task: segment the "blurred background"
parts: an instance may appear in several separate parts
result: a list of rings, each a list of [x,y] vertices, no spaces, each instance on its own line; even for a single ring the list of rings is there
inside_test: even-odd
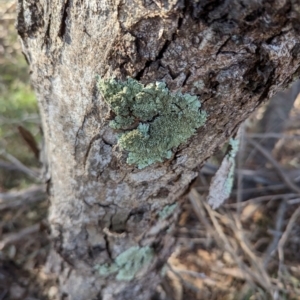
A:
[[[166,274],[164,282],[157,288],[157,292],[153,299],[168,300],[244,299],[300,299],[300,115],[300,84],[297,80],[289,90],[279,93],[250,117],[240,129],[240,149],[237,155],[234,179],[234,187],[229,199],[218,210],[212,210],[206,200],[211,180],[218,169],[226,153],[226,145],[215,154],[199,171],[199,177],[184,202],[184,209],[175,233],[178,240],[178,245],[165,268]],[[42,140],[41,127],[35,95],[30,85],[28,65],[23,57],[15,26],[16,1],[0,0],[0,300],[11,299],[33,300],[38,299],[57,299],[57,283],[54,276],[47,267],[47,258],[50,248],[48,237],[47,214],[49,203],[46,196],[45,187],[40,178],[41,166],[39,156]]]

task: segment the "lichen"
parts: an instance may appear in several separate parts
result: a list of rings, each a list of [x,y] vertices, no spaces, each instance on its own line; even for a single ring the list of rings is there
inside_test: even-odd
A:
[[[118,266],[115,264],[105,264],[101,265],[97,265],[95,268],[99,271],[99,274],[105,277],[106,277],[112,274],[117,272],[118,270]]]
[[[215,209],[222,205],[226,199],[230,196],[232,189],[234,181],[235,157],[239,147],[239,138],[233,139],[232,137],[229,142],[229,151],[223,159],[221,164],[215,175],[212,179],[209,190],[208,199],[208,204],[212,206],[213,209]]]
[[[125,281],[129,281],[135,278],[136,274],[144,267],[149,264],[154,256],[154,252],[152,248],[148,247],[141,247],[135,246],[128,249],[116,257],[115,261],[113,263],[109,264],[98,265],[95,267],[98,271],[100,275],[106,277],[112,274],[117,273],[115,278],[120,281],[124,280]]]
[[[162,277],[166,277],[165,276],[168,270],[168,266],[166,263],[162,268],[160,272],[160,274]]]
[[[231,148],[228,154],[227,155],[227,159],[228,159],[230,163],[230,167],[227,178],[226,179],[224,185],[224,191],[228,198],[231,192],[233,187],[234,179],[235,161],[235,157],[238,151],[239,147],[239,138],[233,139],[235,138],[230,138],[229,144]]]
[[[233,187],[234,179],[234,175],[235,163],[233,163],[230,167],[227,178],[226,179],[224,183],[224,193],[226,196],[226,200],[230,195]]]
[[[239,138],[230,138],[229,143],[229,144],[231,148],[228,155],[234,159],[239,149],[239,145],[240,141]]]
[[[171,215],[177,206],[177,203],[175,203],[173,204],[164,206],[164,207],[158,214],[160,219],[165,219]]]
[[[197,129],[205,123],[207,116],[205,112],[200,110],[201,104],[197,97],[189,94],[182,94],[181,92],[171,93],[163,82],[152,83],[145,86],[137,81],[130,78],[123,82],[112,79],[107,80],[99,79],[99,88],[105,100],[108,104],[115,115],[113,120],[109,124],[111,128],[122,131],[119,136],[118,143],[121,149],[128,151],[127,163],[131,164],[135,164],[141,169],[154,163],[161,162],[172,157],[172,149],[183,143],[195,133]]]

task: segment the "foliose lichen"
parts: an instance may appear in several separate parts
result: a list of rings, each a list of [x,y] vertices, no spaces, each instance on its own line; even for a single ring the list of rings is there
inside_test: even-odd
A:
[[[112,129],[123,130],[119,136],[118,143],[121,149],[128,151],[127,163],[131,164],[135,164],[141,169],[154,163],[163,161],[172,157],[172,148],[177,147],[193,135],[199,127],[205,123],[207,116],[205,112],[200,110],[201,104],[197,97],[189,94],[182,94],[181,92],[171,93],[163,82],[152,83],[145,86],[134,79],[129,78],[123,82],[112,79],[107,80],[99,79],[99,88],[105,100],[108,104],[115,115],[113,120],[109,124]]]
[[[129,281],[135,278],[136,274],[144,267],[150,263],[154,255],[153,249],[149,247],[141,247],[135,246],[128,249],[116,257],[114,263],[108,264],[99,265],[95,267],[98,271],[100,275],[106,277],[112,274],[117,273],[115,279],[120,280]]]

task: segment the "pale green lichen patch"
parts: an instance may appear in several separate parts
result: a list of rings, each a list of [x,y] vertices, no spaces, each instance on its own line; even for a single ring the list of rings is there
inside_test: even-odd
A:
[[[174,211],[177,206],[177,203],[175,203],[173,204],[164,206],[164,207],[158,214],[160,219],[165,219],[171,215]]]
[[[221,164],[214,177],[212,178],[209,190],[208,198],[208,202],[212,207],[214,209],[218,208],[230,195],[231,193],[234,181],[235,159],[239,146],[239,139],[232,139],[231,137],[229,144],[230,146],[229,151],[224,158]]]
[[[224,193],[226,196],[227,199],[229,197],[233,187],[234,179],[234,175],[235,163],[233,163],[230,167],[227,178],[226,179],[224,183]]]
[[[136,274],[144,267],[150,264],[151,261],[154,256],[154,252],[152,248],[148,247],[141,247],[135,246],[128,249],[122,253],[118,256],[116,258],[114,263],[108,264],[99,265],[95,267],[99,272],[100,275],[106,277],[117,272],[116,279],[119,280],[129,281],[135,278]]]
[[[235,158],[236,155],[239,149],[239,145],[240,141],[239,138],[230,138],[229,143],[229,144],[231,147],[229,154],[230,157]]]
[[[230,138],[229,144],[231,148],[228,154],[227,153],[227,158],[230,162],[230,168],[228,174],[228,175],[225,181],[224,187],[226,195],[229,197],[230,194],[232,190],[234,181],[235,160],[235,157],[238,151],[239,147],[239,138],[233,139],[235,138]]]
[[[166,274],[168,270],[168,267],[166,263],[162,268],[160,272],[160,273],[163,278]]]
[[[106,277],[112,274],[117,272],[118,270],[118,266],[115,264],[110,264],[112,265],[106,264],[102,264],[104,265],[98,265],[95,267],[99,272],[99,274],[105,277]]]
[[[201,104],[197,97],[189,94],[175,93],[171,93],[163,82],[152,83],[145,86],[137,81],[130,78],[123,82],[118,81],[114,79],[106,80],[99,79],[99,88],[105,100],[109,105],[115,115],[114,119],[110,122],[110,127],[114,129],[123,130],[123,133],[119,137],[118,143],[121,149],[128,151],[127,163],[132,164],[136,164],[141,169],[154,163],[163,161],[172,157],[172,148],[177,147],[184,142],[194,134],[198,128],[204,124],[207,116],[205,112],[200,110]],[[130,129],[133,125],[134,129]]]

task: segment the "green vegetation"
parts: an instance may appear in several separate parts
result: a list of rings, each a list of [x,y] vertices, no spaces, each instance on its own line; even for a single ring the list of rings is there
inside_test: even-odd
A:
[[[23,57],[19,56],[10,61],[6,60],[4,63],[0,64],[0,149],[9,153],[28,166],[37,166],[37,161],[34,157],[33,153],[31,152],[22,138],[18,130],[18,126],[22,126],[31,132],[38,141],[40,139],[39,132],[39,121],[37,103],[34,93],[30,87],[29,82],[28,66]],[[31,181],[22,175],[20,177],[15,173],[11,174],[2,170],[0,174],[1,184],[6,188],[10,188],[16,186],[23,187],[28,185]]]
[[[27,115],[31,113],[37,113],[37,106],[35,97],[33,92],[29,85],[28,78],[29,80],[28,68],[24,61],[20,60],[21,65],[9,64],[4,65],[0,65],[0,112],[1,118],[12,119],[22,119]]]
[[[105,100],[109,105],[115,116],[110,123],[111,128],[122,131],[119,137],[118,143],[122,149],[128,151],[127,163],[132,164],[136,164],[141,169],[154,163],[163,161],[172,157],[172,149],[183,143],[195,133],[197,128],[203,126],[206,120],[206,113],[200,110],[201,105],[198,98],[189,94],[175,93],[171,93],[163,82],[152,83],[145,86],[133,79],[129,78],[125,82],[121,82],[114,79],[106,80],[99,79],[99,88]]]

